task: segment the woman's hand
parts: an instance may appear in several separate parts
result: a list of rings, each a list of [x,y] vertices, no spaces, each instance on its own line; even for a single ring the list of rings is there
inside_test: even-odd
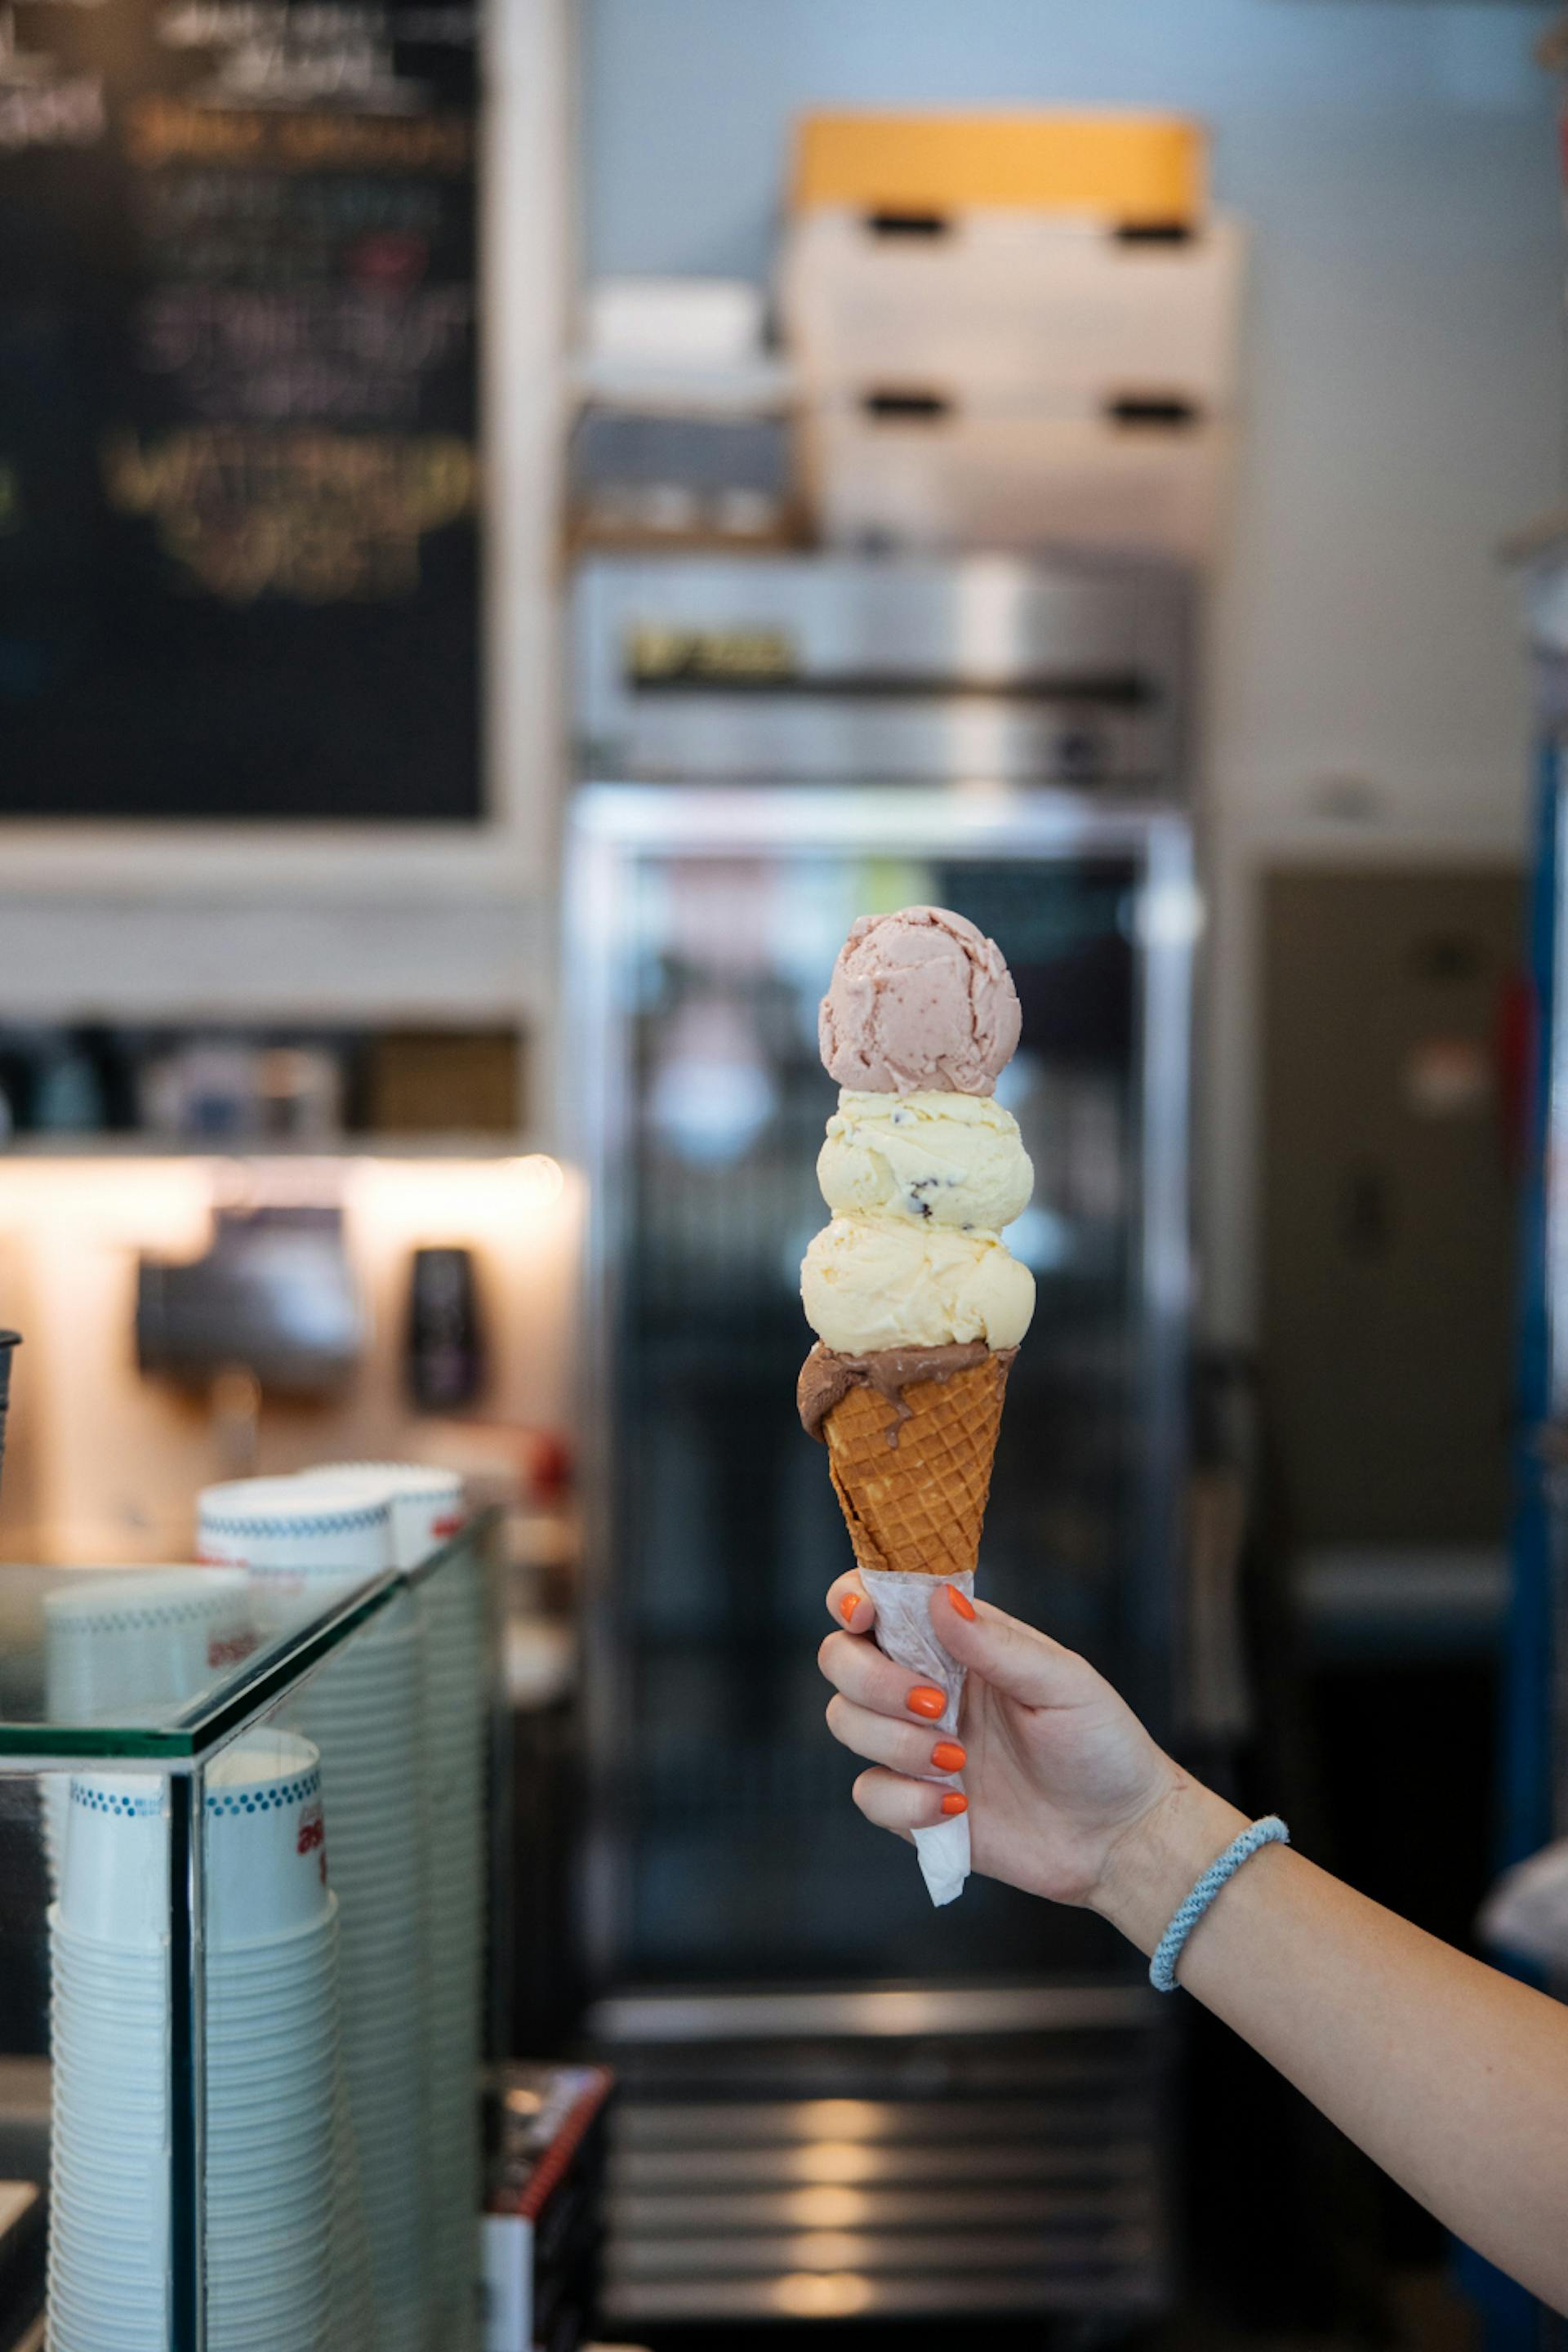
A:
[[[1568,2008],[1449,1948],[1341,1885],[1289,1849],[1275,1843],[1247,1863],[1198,1922],[1181,1955],[1182,1986],[1243,2036],[1458,2236],[1560,2312],[1568,2313]],[[855,1784],[855,1800],[870,1821],[905,1835],[942,1819],[944,1788],[918,1775],[962,1772],[970,1796],[974,1866],[1027,1892],[1100,1911],[1147,1954],[1199,1875],[1239,1832],[1245,1817],[1165,1758],[1119,1697],[1083,1659],[984,1603],[971,1604],[937,1582],[929,1607],[938,1641],[969,1669],[955,1754],[935,1725],[943,1696],[885,1658],[869,1640],[875,1609],[853,1573],[833,1586],[828,1605],[842,1626],[822,1643],[821,1665],[838,1691],[827,1708],[834,1736],[874,1765]]]
[[[843,1628],[823,1641],[818,1662],[836,1690],[826,1715],[835,1738],[873,1764],[854,1784],[854,1801],[869,1821],[903,1835],[942,1820],[948,1790],[919,1774],[960,1771],[970,1801],[973,1867],[1027,1892],[1077,1906],[1103,1902],[1119,1846],[1190,1784],[1115,1692],[1083,1658],[983,1601],[969,1602],[944,1582],[933,1586],[931,1623],[942,1646],[969,1669],[957,1740],[933,1729],[942,1695],[884,1656],[871,1640],[876,1608],[853,1572],[829,1589],[828,1609]]]

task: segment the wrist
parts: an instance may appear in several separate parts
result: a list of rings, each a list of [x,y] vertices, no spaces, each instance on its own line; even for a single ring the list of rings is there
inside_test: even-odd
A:
[[[1152,1953],[1173,1916],[1201,1875],[1247,1825],[1247,1817],[1203,1785],[1178,1772],[1171,1787],[1142,1815],[1121,1832],[1109,1851],[1090,1906],[1147,1955]]]

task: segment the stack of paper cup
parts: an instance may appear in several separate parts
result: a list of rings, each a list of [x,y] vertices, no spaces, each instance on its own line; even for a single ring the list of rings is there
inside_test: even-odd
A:
[[[411,1598],[400,1595],[305,1684],[289,1717],[320,1748],[331,1837],[331,1872],[340,1907],[343,2074],[368,2242],[376,2352],[416,2352],[422,2339],[424,2303],[422,1960],[420,1891],[420,1725],[416,1615]],[[311,1598],[393,1565],[392,1522],[386,1500],[331,1483],[266,1478],[206,1490],[200,1498],[200,1547],[205,1558],[247,1563],[259,1592],[276,1592],[279,1614],[298,1617]]]
[[[483,2049],[483,2003],[489,1812],[486,1784],[489,1723],[484,1594],[477,1559],[457,1558],[420,1588],[431,1624],[424,1694],[427,1785],[426,1830],[431,1858],[425,1916],[425,1949],[429,1985],[430,2148],[434,2182],[433,2223],[441,2249],[437,2343],[466,2347],[472,2337],[482,2184],[478,2084]]]
[[[332,1872],[345,1916],[342,1975],[345,2075],[366,2213],[379,2352],[399,2352],[420,2343],[424,2293],[422,2173],[423,2117],[416,1622],[412,1601],[404,1595],[384,1612],[374,1632],[353,1640],[300,1695],[299,1718],[322,1748],[332,1820]]]
[[[429,2263],[429,2343],[433,2352],[461,2352],[472,2339],[479,2257],[478,2221],[482,2185],[477,2088],[481,2054],[487,1814],[484,1781],[487,1725],[484,1597],[478,1561],[460,1553],[419,1584],[417,1594],[423,1640],[420,1682],[423,1750],[421,1945],[425,1995],[425,2191]],[[305,1475],[309,1483],[385,1497],[392,1510],[395,1565],[414,1570],[459,1530],[467,1513],[463,1483],[458,1474],[412,1463],[337,1463]]]
[[[321,2352],[333,2317],[334,2243],[338,2230],[336,1905],[327,1885],[320,1760],[308,1740],[272,1731],[242,1738],[209,1769],[205,1803],[206,2183],[207,2341],[215,2352]],[[54,2122],[49,2284],[51,2352],[163,2352],[168,2321],[168,1828],[163,1784],[148,1777],[92,1774],[73,1779],[59,1900],[50,1915],[54,1961]]]
[[[73,1726],[132,1721],[156,1708],[193,1701],[203,1688],[247,1654],[254,1642],[247,1576],[239,1570],[218,1574],[192,1566],[85,1576],[45,1595],[46,1707],[50,1723]],[[49,1775],[44,1786],[44,1831],[53,1887],[56,1893],[68,1796],[67,1777]]]
[[[156,1778],[93,1776],[71,1780],[60,1858],[61,1895],[50,1912],[52,1974],[52,2129],[48,2289],[51,2352],[165,2352],[168,2328],[168,1822],[164,1788]]]
[[[207,1980],[206,2212],[208,2343],[219,2352],[320,2352],[331,2315],[337,2184],[336,2106],[340,2021],[336,1902],[329,1887],[321,1774],[315,1747],[297,1735],[274,1731],[248,1735],[222,1755],[206,1774]]]

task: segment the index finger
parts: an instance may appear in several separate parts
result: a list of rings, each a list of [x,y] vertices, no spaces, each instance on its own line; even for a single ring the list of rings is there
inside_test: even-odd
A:
[[[857,1570],[851,1570],[837,1578],[826,1591],[826,1605],[835,1621],[857,1635],[869,1634],[874,1624],[876,1613],[874,1603],[865,1591]]]

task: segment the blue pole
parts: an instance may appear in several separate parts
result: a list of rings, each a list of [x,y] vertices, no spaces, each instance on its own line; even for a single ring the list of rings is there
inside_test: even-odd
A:
[[[1502,1867],[1520,1861],[1547,1843],[1552,1832],[1553,1570],[1549,1508],[1539,1449],[1539,1435],[1552,1408],[1547,1197],[1552,1143],[1549,1129],[1553,1040],[1560,1010],[1553,998],[1558,916],[1559,744],[1548,739],[1540,747],[1536,773],[1531,894],[1527,916],[1527,965],[1532,1015],[1517,1314],[1517,1349],[1512,1457],[1511,1590],[1503,1661],[1500,1734],[1498,1844]],[[1486,2352],[1539,2352],[1542,2314],[1535,2299],[1466,2247],[1456,2253],[1458,2280],[1484,2313]]]

